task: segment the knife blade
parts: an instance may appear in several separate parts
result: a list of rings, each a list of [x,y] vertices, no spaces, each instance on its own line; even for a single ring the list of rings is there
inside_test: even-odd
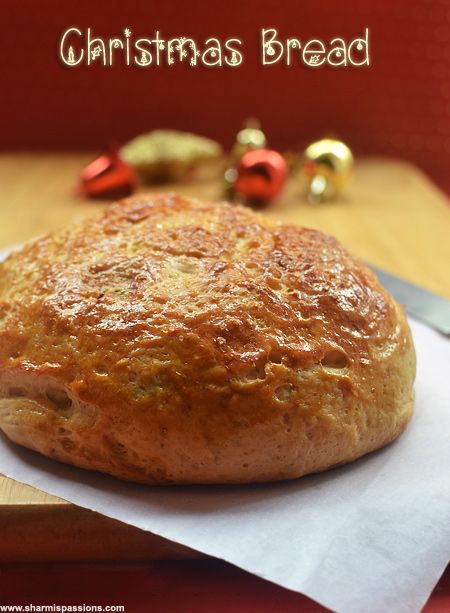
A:
[[[385,271],[380,269],[369,263],[368,265],[377,276],[382,285],[392,294],[396,301],[405,306],[407,313],[429,325],[444,334],[450,336],[450,300],[442,296],[436,294]]]

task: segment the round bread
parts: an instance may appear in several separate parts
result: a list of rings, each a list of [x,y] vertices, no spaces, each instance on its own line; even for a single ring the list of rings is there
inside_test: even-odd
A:
[[[352,256],[333,238],[314,230],[278,224],[241,206],[205,203],[171,195],[138,196],[111,205],[101,218],[86,221],[37,240],[9,256],[0,269],[0,427],[11,440],[63,462],[112,474],[126,480],[155,484],[198,483],[239,483],[289,479],[351,461],[390,442],[403,431],[412,413],[415,354],[405,314],[366,266]]]

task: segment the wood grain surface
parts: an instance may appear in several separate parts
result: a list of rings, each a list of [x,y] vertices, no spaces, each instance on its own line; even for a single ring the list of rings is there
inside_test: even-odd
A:
[[[356,164],[354,176],[344,195],[336,202],[313,206],[305,200],[299,180],[291,180],[282,197],[266,213],[287,222],[318,228],[336,236],[355,254],[384,269],[450,298],[450,209],[448,199],[416,168],[399,160],[379,159],[365,159]],[[16,541],[28,542],[30,546],[20,548],[15,559],[63,559],[69,542],[60,543],[46,534],[53,523],[53,535],[57,526],[71,525],[70,540],[78,546],[72,559],[98,559],[99,555],[92,546],[86,546],[97,526],[103,542],[105,559],[134,557],[126,545],[116,546],[122,542],[131,544],[136,558],[174,556],[191,554],[187,551],[174,551],[173,545],[151,541],[139,531],[101,517],[29,487],[0,476],[0,530],[4,535],[14,533]],[[0,249],[15,245],[62,226],[68,222],[98,213],[105,203],[74,196],[74,188],[79,170],[93,157],[92,153],[9,153],[0,155]],[[150,191],[176,191],[182,194],[212,200],[223,199],[219,168],[214,174],[192,177],[182,184],[161,186]],[[1,537],[0,542],[0,561],[11,560],[13,541]],[[39,524],[41,539],[30,540],[30,528]],[[146,538],[146,544],[136,548],[136,543]]]
[[[367,159],[357,163],[352,183],[339,201],[319,206],[310,205],[303,197],[300,183],[292,180],[279,201],[268,210],[268,214],[290,222],[321,229],[336,236],[354,253],[389,271],[450,297],[450,284],[448,266],[450,259],[450,207],[446,196],[420,171],[406,162],[386,159]],[[92,153],[19,154],[0,154],[0,248],[19,243],[62,226],[70,221],[83,218],[99,211],[105,204],[73,196],[78,173],[84,164],[93,158]],[[180,184],[152,187],[152,191],[175,191],[187,195],[214,200],[222,199],[222,182],[212,175]]]

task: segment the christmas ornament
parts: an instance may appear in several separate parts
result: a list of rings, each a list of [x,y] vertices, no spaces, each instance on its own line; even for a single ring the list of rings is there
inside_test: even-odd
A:
[[[142,180],[147,183],[162,182],[182,179],[188,171],[202,163],[218,159],[222,152],[220,145],[214,141],[191,133],[168,130],[156,130],[137,137],[125,144],[120,151],[122,158],[137,171]]]
[[[93,198],[118,198],[130,195],[134,190],[137,183],[135,174],[132,168],[125,162],[119,156],[116,148],[111,148],[109,151],[101,155],[89,164],[81,171],[78,184],[76,188],[76,194],[83,195]]]
[[[229,158],[229,166],[225,171],[224,175],[225,183],[225,195],[229,200],[233,200],[236,196],[234,184],[237,178],[237,172],[236,167],[239,163],[243,155],[248,151],[256,149],[264,149],[267,145],[267,139],[260,127],[260,122],[256,119],[250,118],[245,121],[244,126],[236,135],[234,144],[231,150]]]
[[[330,138],[325,138],[309,145],[304,152],[303,174],[306,180],[307,186],[308,198],[311,202],[318,203],[328,199],[331,199],[338,195],[348,182],[350,176],[354,161],[352,153],[349,147],[341,141]]]
[[[231,153],[231,159],[232,163],[237,163],[248,150],[255,149],[264,149],[267,145],[267,140],[265,135],[261,128],[258,120],[251,118],[244,123],[244,128],[239,131],[236,137]]]
[[[281,191],[285,183],[288,173],[288,166],[282,155],[276,151],[268,149],[255,149],[246,152],[242,157],[236,169],[236,174],[233,186],[235,193],[249,203],[257,205],[265,204],[277,196]]]

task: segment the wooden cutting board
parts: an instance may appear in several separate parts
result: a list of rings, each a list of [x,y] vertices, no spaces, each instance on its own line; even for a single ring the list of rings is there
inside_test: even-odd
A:
[[[354,253],[378,266],[450,298],[450,208],[448,198],[420,171],[406,162],[384,159],[367,159],[357,163],[353,180],[343,197],[337,202],[316,206],[308,204],[303,197],[300,184],[292,179],[279,202],[266,212],[287,222],[318,228],[336,236]],[[65,560],[150,559],[193,557],[201,555],[186,548],[71,504],[0,476],[0,562]],[[73,196],[72,190],[80,168],[92,158],[92,154],[33,154],[0,154],[0,179],[2,190],[0,205],[0,249],[19,243],[59,227],[72,220],[80,219],[97,212],[105,205]],[[215,200],[221,199],[222,181],[211,175],[196,178],[182,184],[165,186],[164,190],[177,191],[186,195]]]

